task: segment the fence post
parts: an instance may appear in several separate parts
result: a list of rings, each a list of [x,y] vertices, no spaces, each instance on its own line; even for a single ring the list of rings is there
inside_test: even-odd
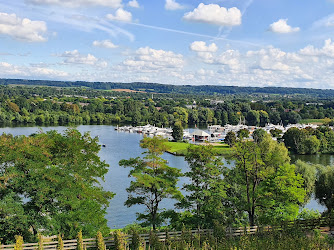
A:
[[[57,250],[63,250],[64,248],[64,244],[61,236],[59,233],[58,237]]]
[[[83,250],[83,242],[82,231],[80,230],[77,235],[77,250]]]
[[[96,241],[97,249],[100,250],[105,250],[105,246],[104,239],[101,232],[99,231],[98,230],[96,237]]]
[[[39,232],[38,237],[38,250],[43,250],[44,249],[43,242],[43,234],[42,236]]]

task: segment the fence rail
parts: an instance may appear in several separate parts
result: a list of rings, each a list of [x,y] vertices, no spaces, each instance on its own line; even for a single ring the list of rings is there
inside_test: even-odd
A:
[[[278,231],[286,229],[295,227],[299,227],[303,229],[319,229],[324,232],[330,233],[334,233],[331,229],[334,225],[334,218],[319,218],[321,219],[305,220],[293,221],[289,222],[285,222],[278,226],[259,226],[245,227],[233,228],[229,227],[225,229],[225,236],[230,237],[236,236],[240,236],[246,234],[255,234],[259,232],[265,232]],[[169,239],[180,239],[185,232],[179,231],[172,231],[168,232],[161,232],[155,233],[156,237],[161,241],[165,241],[167,238],[167,234]],[[57,243],[58,245],[57,237],[53,236],[44,239],[42,243],[44,250],[53,250],[57,249]],[[198,235],[205,236],[212,235],[215,231],[212,229],[201,229],[199,230],[194,230],[186,231],[186,233],[193,235],[191,236]],[[97,248],[96,238],[89,238],[87,239],[83,239],[83,244],[84,248]],[[77,248],[77,240],[63,240],[64,249],[69,250]],[[33,250],[38,249],[39,243],[26,243],[22,245],[24,250]],[[106,247],[114,246],[114,236],[104,237],[104,240]],[[149,243],[150,239],[150,234],[140,234],[139,236],[145,245]],[[14,250],[14,244],[9,245],[0,245],[0,250]],[[124,235],[125,238],[128,244],[131,244],[132,239],[132,235]]]

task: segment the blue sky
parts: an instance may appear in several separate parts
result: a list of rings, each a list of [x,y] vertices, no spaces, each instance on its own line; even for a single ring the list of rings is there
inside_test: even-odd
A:
[[[138,81],[172,84],[258,86],[273,86],[327,88],[334,88],[334,0],[213,0],[209,1],[185,0],[17,0],[10,1],[0,0],[0,78],[11,78],[131,82]]]

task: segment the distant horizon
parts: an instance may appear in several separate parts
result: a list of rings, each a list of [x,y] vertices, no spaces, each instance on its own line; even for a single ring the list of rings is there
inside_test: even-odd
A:
[[[303,87],[294,87],[272,86],[243,86],[233,85],[211,84],[178,84],[164,83],[156,82],[134,81],[130,82],[112,81],[96,81],[74,80],[55,80],[49,79],[17,78],[0,78],[0,80],[10,80],[29,81],[62,82],[76,83],[77,82],[98,83],[104,83],[125,84],[135,84],[135,83],[164,85],[169,86],[174,86],[178,87],[187,86],[195,87],[206,86],[222,87],[241,88],[267,88],[288,89],[296,89],[317,90],[322,91],[329,90],[333,90],[334,92],[334,88],[323,89],[319,88]],[[56,87],[58,86],[46,85],[40,85],[43,87]],[[19,83],[17,84],[19,85],[32,86]],[[10,85],[14,85],[14,83],[9,83]],[[63,86],[61,87],[65,87],[67,86]],[[264,93],[262,94],[266,94],[268,93]],[[4,87],[4,84],[0,84],[3,85]],[[95,89],[98,90],[100,89]]]

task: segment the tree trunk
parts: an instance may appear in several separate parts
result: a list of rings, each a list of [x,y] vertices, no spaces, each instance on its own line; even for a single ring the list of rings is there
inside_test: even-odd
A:
[[[249,218],[249,222],[250,226],[255,226],[254,221],[254,214],[253,214],[250,212],[248,212]]]

